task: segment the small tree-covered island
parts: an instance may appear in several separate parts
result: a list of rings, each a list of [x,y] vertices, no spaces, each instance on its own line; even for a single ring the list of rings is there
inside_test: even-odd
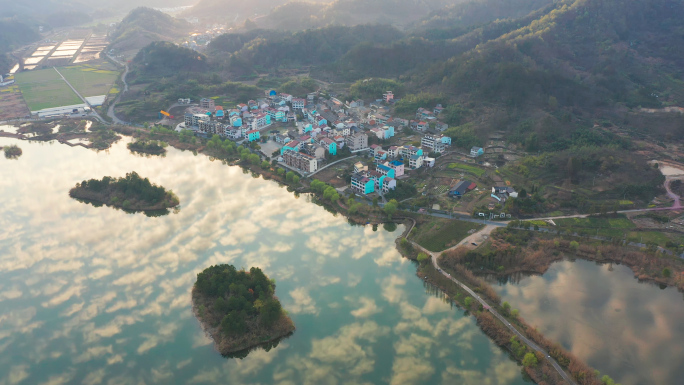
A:
[[[141,139],[127,144],[128,149],[134,152],[141,153],[156,155],[166,154],[166,149],[167,143],[161,141],[151,140],[143,140]]]
[[[192,290],[193,312],[200,322],[203,328],[214,340],[216,348],[223,356],[238,352],[277,340],[292,333],[296,329],[293,321],[287,316],[275,294],[275,284],[259,268],[253,267],[248,271],[238,270],[232,265],[223,264],[210,267],[198,274],[196,282]]]
[[[73,198],[96,202],[111,206],[122,208],[126,210],[144,211],[153,210],[160,210],[179,206],[179,199],[173,192],[150,182],[148,178],[142,178],[135,172],[129,172],[125,177],[115,178],[106,176],[100,180],[94,179],[84,180],[69,191],[69,195]]]

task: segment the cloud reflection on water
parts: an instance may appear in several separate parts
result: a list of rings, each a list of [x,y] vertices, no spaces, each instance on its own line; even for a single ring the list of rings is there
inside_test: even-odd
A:
[[[579,260],[575,262],[564,261],[554,264],[543,277],[536,276],[525,278],[517,284],[508,284],[499,288],[503,298],[520,310],[520,314],[550,338],[560,342],[579,357],[624,385],[647,383],[678,384],[684,376],[684,349],[678,341],[684,340],[684,327],[679,320],[684,319],[684,307],[680,293],[673,289],[661,291],[655,286],[637,282],[628,267],[613,265],[612,272],[608,265],[597,265],[591,262]]]
[[[394,239],[398,234],[351,226],[340,216],[335,217],[303,198],[296,200],[284,189],[198,156],[173,150],[166,158],[143,159],[129,156],[123,145],[117,145],[106,155],[79,148],[25,144],[24,155],[0,182],[0,283],[0,348],[21,352],[20,356],[0,358],[0,384],[81,382],[86,384],[146,382],[211,383],[387,383],[400,384],[419,383],[432,373],[438,379],[452,364],[451,357],[460,355],[458,343],[465,353],[477,334],[480,344],[491,346],[468,317],[462,317],[441,300],[416,291],[413,267],[394,250]],[[269,351],[255,350],[242,360],[225,360],[216,353],[190,313],[190,289],[198,273],[210,264],[231,263],[239,267],[259,266],[277,280],[277,293],[292,316],[307,326]],[[67,190],[80,180],[107,175],[120,176],[132,170],[172,190],[181,198],[181,212],[153,218],[104,207],[97,208],[68,198]],[[495,357],[487,371],[498,365],[513,365],[506,357]]]

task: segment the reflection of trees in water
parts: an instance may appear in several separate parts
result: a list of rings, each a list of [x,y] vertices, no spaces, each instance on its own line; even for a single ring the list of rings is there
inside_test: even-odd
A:
[[[383,224],[383,228],[388,232],[394,232],[397,228],[397,224],[393,222],[388,222],[390,223],[385,223]]]
[[[262,349],[268,352],[272,349],[276,348],[282,340],[289,338],[294,332],[288,334],[271,341],[239,351],[223,355],[222,356],[230,359],[234,358],[241,359],[245,358],[253,351],[258,349]]]
[[[485,274],[479,275],[483,278],[489,283],[495,283],[501,286],[503,286],[509,283],[514,284],[518,284],[525,278],[532,276],[540,276],[541,274],[534,273],[528,272],[515,272],[510,274],[505,275],[489,274]]]
[[[449,304],[453,310],[455,303],[450,299],[446,293],[437,287],[426,281],[423,281],[423,285],[425,290],[425,293],[432,296],[440,299],[444,302]]]
[[[123,211],[129,214],[143,213],[146,217],[159,217],[167,215],[171,213],[170,209],[148,210],[132,210],[111,206],[112,208]],[[101,202],[82,198],[78,198],[72,197],[74,199],[82,203],[94,205],[92,206],[97,207],[101,207],[106,205]],[[173,208],[173,213],[177,214],[181,211],[181,206],[179,205]]]

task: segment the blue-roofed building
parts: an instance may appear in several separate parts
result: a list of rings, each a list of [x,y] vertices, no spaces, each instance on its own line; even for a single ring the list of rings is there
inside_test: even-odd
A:
[[[215,115],[217,118],[221,118],[221,120],[224,116],[224,111],[222,110],[217,110],[215,114]]]
[[[396,173],[394,169],[388,166],[381,164],[377,164],[376,167],[376,171],[377,171],[384,176],[388,176],[391,178],[395,178]]]
[[[231,115],[230,118],[231,125],[234,127],[241,127],[243,124],[242,118],[238,115]]]
[[[384,135],[384,139],[388,139],[394,136],[395,134],[395,129],[393,126],[387,125],[385,126],[383,126]]]
[[[404,163],[398,160],[395,160],[391,162],[387,165],[395,171],[395,176],[392,178],[396,178],[404,175],[404,170],[405,166]]]

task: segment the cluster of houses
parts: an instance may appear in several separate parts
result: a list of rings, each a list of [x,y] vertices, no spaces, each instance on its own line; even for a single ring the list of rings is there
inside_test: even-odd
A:
[[[375,169],[369,169],[369,167],[360,162],[354,164],[354,172],[351,177],[351,189],[356,193],[366,195],[376,192],[384,194],[395,188],[397,184],[396,178],[404,174],[404,166],[403,162],[396,160],[391,161],[381,162],[375,162]]]
[[[430,157],[428,153],[442,153],[451,146],[451,138],[441,133],[449,127],[437,119],[445,108],[438,104],[434,109],[418,108],[414,121],[390,116],[389,106],[395,102],[393,91],[384,92],[382,99],[375,100],[367,105],[364,100],[341,101],[334,97],[319,98],[317,93],[311,93],[302,98],[269,90],[263,97],[228,108],[215,104],[215,99],[206,98],[199,101],[199,106],[188,108],[178,129],[189,129],[201,136],[211,136],[215,134],[235,140],[259,141],[270,126],[277,122],[294,123],[289,130],[273,129],[269,132],[268,138],[280,145],[280,161],[291,168],[308,173],[317,172],[327,155],[334,156],[345,147],[352,152],[368,151],[374,160],[374,165],[370,167],[357,164],[352,177],[352,190],[364,194],[388,191],[396,187],[396,179],[404,174],[404,168],[415,169],[434,166],[435,159]],[[410,145],[394,146],[384,149],[376,144],[369,146],[369,138],[375,137],[379,140],[386,140],[395,136],[395,131],[407,127],[423,132],[420,148]],[[179,104],[190,104],[190,99],[179,99]],[[472,152],[480,156],[483,150],[474,148]]]
[[[518,194],[513,187],[506,186],[496,186],[491,188],[491,197],[493,200],[489,207],[493,207],[497,203],[504,203],[509,198],[517,198]],[[466,180],[460,181],[449,190],[448,196],[458,198],[460,198],[477,187],[476,183]]]
[[[260,131],[270,126],[275,122],[295,122],[295,107],[291,108],[288,102],[292,102],[293,98],[289,95],[282,95],[278,97],[271,95],[270,97],[257,100],[249,100],[247,104],[241,103],[234,108],[226,109],[222,106],[216,105],[214,99],[206,98],[200,100],[199,107],[188,108],[184,116],[184,121],[178,129],[189,129],[202,136],[210,136],[215,134],[235,140],[245,139],[251,142],[261,139]]]

